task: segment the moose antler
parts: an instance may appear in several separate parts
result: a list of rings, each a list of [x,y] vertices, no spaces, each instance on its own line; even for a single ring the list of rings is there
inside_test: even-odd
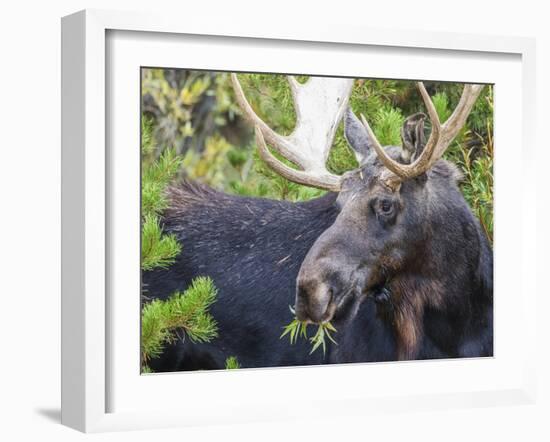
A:
[[[418,82],[417,85],[432,123],[432,130],[427,143],[420,155],[410,164],[402,164],[390,158],[378,141],[365,118],[361,115],[362,122],[366,129],[373,146],[380,160],[387,169],[381,178],[389,187],[396,189],[402,181],[415,177],[427,171],[442,155],[464,125],[468,116],[484,85],[465,84],[459,103],[455,110],[445,123],[441,124],[434,105],[422,82]]]
[[[311,77],[305,84],[301,84],[292,76],[287,76],[293,98],[297,119],[294,131],[288,136],[282,136],[271,129],[253,110],[244,93],[236,74],[230,74],[238,103],[246,119],[255,129],[256,140],[261,158],[277,173],[293,182],[332,191],[339,191],[341,186],[341,177],[328,171],[326,167],[326,163],[337,129],[348,103],[354,80],[337,78]],[[282,156],[296,165],[300,170],[287,166],[276,158],[267,147],[266,142]]]

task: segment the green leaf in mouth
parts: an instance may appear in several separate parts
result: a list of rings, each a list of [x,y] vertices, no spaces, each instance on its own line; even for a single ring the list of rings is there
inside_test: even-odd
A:
[[[324,355],[326,352],[327,345],[326,341],[327,339],[337,346],[337,343],[331,333],[336,333],[337,331],[335,327],[329,322],[324,322],[318,325],[318,328],[315,334],[310,338],[308,338],[307,329],[309,324],[305,321],[301,321],[294,317],[294,319],[287,325],[283,327],[283,331],[280,337],[280,339],[288,335],[291,345],[295,344],[299,338],[308,339],[312,345],[312,348],[310,354],[314,353],[318,348],[322,348]],[[289,306],[291,313],[295,315],[294,309],[290,306]]]

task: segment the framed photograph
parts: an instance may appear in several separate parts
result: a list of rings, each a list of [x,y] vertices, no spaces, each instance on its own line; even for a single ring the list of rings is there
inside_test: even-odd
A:
[[[371,413],[375,410],[483,406],[534,401],[535,385],[533,361],[535,325],[527,310],[536,304],[535,282],[526,271],[535,254],[535,193],[517,184],[518,163],[526,177],[535,158],[532,136],[534,88],[534,42],[526,39],[330,27],[286,29],[196,21],[183,27],[170,17],[86,10],[62,19],[62,221],[62,423],[85,432]]]

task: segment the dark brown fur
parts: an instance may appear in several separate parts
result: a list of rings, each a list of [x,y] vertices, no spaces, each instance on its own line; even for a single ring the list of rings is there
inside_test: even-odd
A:
[[[349,298],[362,299],[369,296],[379,300],[378,292],[383,291],[391,308],[384,307],[382,316],[392,327],[396,342],[398,359],[417,359],[442,354],[455,357],[492,355],[492,252],[484,232],[468,206],[458,187],[458,181],[462,178],[456,167],[441,159],[425,174],[403,181],[398,187],[387,187],[381,179],[386,170],[373,150],[369,150],[370,141],[366,132],[349,111],[346,122],[346,137],[351,146],[360,145],[362,162],[359,170],[347,174],[337,201],[340,212],[333,225],[318,238],[302,264],[298,279],[296,310],[299,319],[320,322],[330,320],[337,305],[349,303]],[[385,151],[397,162],[406,163],[412,154],[391,146]],[[417,143],[415,149],[423,149],[423,145]]]

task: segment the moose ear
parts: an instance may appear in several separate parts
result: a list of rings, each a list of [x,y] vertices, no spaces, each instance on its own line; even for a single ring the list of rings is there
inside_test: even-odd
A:
[[[409,163],[413,162],[420,154],[424,148],[425,144],[424,126],[424,122],[426,115],[422,113],[416,113],[406,119],[402,127],[401,131],[402,147],[403,151],[402,155],[405,161]]]
[[[353,150],[358,163],[361,165],[368,155],[370,150],[369,136],[366,129],[348,105],[344,118],[344,135],[349,145]]]

